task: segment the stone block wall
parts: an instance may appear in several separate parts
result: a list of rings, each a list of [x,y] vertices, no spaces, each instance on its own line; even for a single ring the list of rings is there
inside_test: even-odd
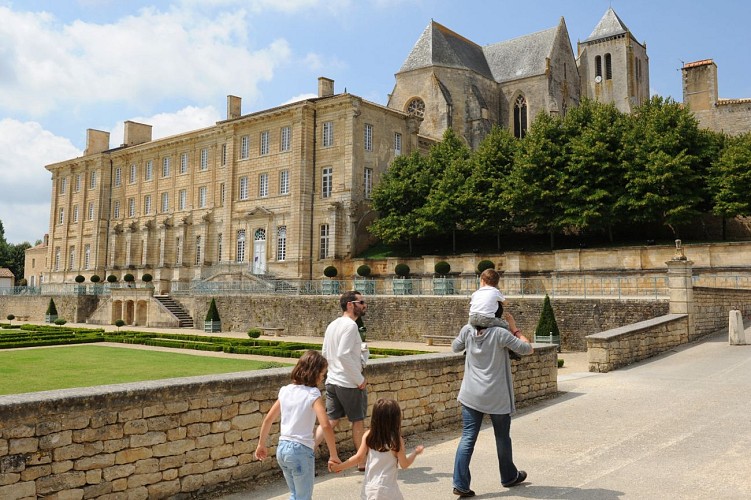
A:
[[[273,460],[255,461],[253,457],[263,417],[276,399],[279,388],[289,382],[290,367],[269,370],[4,396],[0,397],[0,497],[5,500],[25,498],[96,498],[161,499],[180,494],[199,495],[235,481],[245,481],[280,473]],[[369,385],[370,405],[379,397],[397,398],[403,410],[403,433],[408,435],[431,429],[455,425],[461,420],[456,399],[463,372],[463,356],[451,354],[433,354],[395,359],[373,360],[366,369]],[[536,352],[513,364],[515,392],[519,406],[557,394],[556,354],[552,346],[537,346]],[[347,426],[341,426],[336,438],[342,450],[352,450],[351,437]],[[269,444],[275,446],[278,438],[278,425],[273,425]]]
[[[735,289],[715,288],[693,287],[696,336],[701,336],[728,327],[728,315],[731,310],[739,310],[744,318],[751,318],[751,290],[745,289]]]
[[[47,308],[51,297],[36,295],[2,295],[0,299],[0,321],[5,321],[8,314],[12,314],[16,316],[28,316],[30,321],[44,321]],[[53,297],[59,318],[63,318],[71,322],[83,322],[97,307],[100,297],[91,295],[57,295]]]

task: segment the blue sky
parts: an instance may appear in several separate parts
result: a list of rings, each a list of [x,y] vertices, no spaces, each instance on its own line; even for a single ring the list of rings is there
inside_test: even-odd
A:
[[[751,97],[749,54],[751,3],[739,0],[530,0],[519,2],[500,0],[83,0],[0,0],[0,152],[0,215],[9,243],[34,242],[48,232],[49,218],[50,175],[43,166],[82,155],[87,127],[111,132],[111,147],[121,144],[125,119],[152,124],[154,139],[210,125],[226,116],[226,95],[242,96],[242,113],[265,109],[315,94],[319,75],[335,79],[335,92],[346,91],[385,105],[397,71],[431,18],[482,46],[553,27],[564,16],[575,53],[577,41],[587,38],[610,5],[640,42],[646,42],[650,63],[650,91],[682,101],[681,63],[712,57],[718,65],[720,98]]]

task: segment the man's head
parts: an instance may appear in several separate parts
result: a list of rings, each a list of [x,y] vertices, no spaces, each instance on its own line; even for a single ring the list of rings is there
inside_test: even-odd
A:
[[[480,276],[480,280],[487,286],[497,287],[500,279],[499,273],[494,269],[488,268],[483,271]]]
[[[359,291],[354,290],[348,291],[342,294],[340,298],[340,306],[344,314],[350,316],[355,320],[364,315],[367,308],[366,302]]]

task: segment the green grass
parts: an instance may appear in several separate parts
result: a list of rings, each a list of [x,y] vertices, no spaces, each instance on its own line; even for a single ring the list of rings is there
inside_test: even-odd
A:
[[[236,372],[283,366],[292,366],[274,362],[219,358],[133,349],[86,345],[77,346],[5,351],[0,352],[0,395],[16,394],[40,391],[162,379],[167,378]]]

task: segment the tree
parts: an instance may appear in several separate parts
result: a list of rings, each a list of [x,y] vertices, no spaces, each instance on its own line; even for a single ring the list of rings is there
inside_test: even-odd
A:
[[[724,149],[715,163],[711,168],[708,182],[712,195],[712,213],[723,217],[723,239],[725,239],[725,219],[737,216],[746,216],[751,215],[751,168],[751,132],[737,137],[728,138]]]
[[[549,296],[546,293],[544,300],[543,306],[534,335],[537,336],[560,336],[560,332],[556,320]]]

